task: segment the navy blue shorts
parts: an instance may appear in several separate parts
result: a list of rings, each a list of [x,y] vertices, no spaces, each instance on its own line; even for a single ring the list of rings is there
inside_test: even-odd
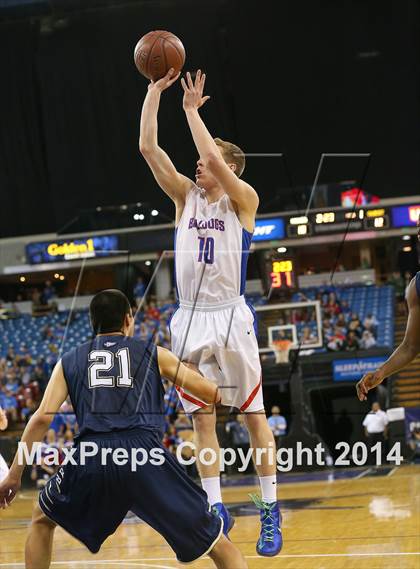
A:
[[[78,466],[69,463],[61,467],[40,493],[39,504],[45,515],[87,546],[92,553],[97,553],[108,536],[114,533],[130,510],[162,535],[174,551],[180,562],[191,562],[209,552],[222,534],[222,520],[210,512],[206,493],[189,478],[177,461],[162,445],[156,431],[136,430],[87,436],[77,442],[74,458]],[[99,448],[125,448],[130,456],[132,448],[143,448],[148,454],[153,447],[161,449],[166,462],[159,466],[151,464],[150,459],[133,473],[130,460],[126,466],[117,466],[109,455],[107,466],[102,466],[100,454],[86,459],[86,465],[80,465],[80,444],[82,440],[95,442]]]

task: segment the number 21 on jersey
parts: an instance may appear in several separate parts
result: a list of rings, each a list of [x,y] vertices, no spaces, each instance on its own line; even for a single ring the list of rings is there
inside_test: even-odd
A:
[[[214,237],[198,237],[199,241],[199,250],[198,261],[203,262],[207,264],[214,264]]]
[[[130,373],[130,356],[128,348],[120,348],[116,354],[107,350],[94,350],[90,352],[88,357],[90,364],[88,369],[89,385],[90,388],[103,387],[133,387],[133,379]],[[115,364],[115,354],[119,364],[119,373],[117,377],[113,375],[101,375],[112,370]]]

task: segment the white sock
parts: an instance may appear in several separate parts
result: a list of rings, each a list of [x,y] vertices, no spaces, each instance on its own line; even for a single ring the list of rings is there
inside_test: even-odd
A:
[[[207,493],[208,499],[211,507],[216,503],[222,502],[220,480],[220,476],[215,477],[203,478],[202,477],[201,482],[203,490]]]
[[[272,503],[277,501],[277,482],[276,475],[267,476],[259,477],[260,484],[262,497],[262,500],[267,503]]]

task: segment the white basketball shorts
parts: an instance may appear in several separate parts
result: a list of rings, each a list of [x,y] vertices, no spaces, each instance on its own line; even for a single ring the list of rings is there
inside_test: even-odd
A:
[[[256,412],[264,409],[263,401],[261,369],[256,333],[254,328],[255,316],[242,295],[224,304],[210,305],[199,305],[182,301],[170,321],[172,351],[183,361],[195,364],[203,375],[216,383],[220,391],[222,404],[236,408],[243,412]],[[185,413],[192,413],[207,405],[181,388],[177,388]]]

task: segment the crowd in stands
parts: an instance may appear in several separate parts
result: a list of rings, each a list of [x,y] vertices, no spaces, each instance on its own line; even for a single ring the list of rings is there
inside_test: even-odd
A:
[[[377,346],[377,332],[379,322],[374,314],[369,313],[362,321],[357,313],[353,312],[347,300],[340,300],[340,295],[338,291],[324,290],[320,289],[316,294],[315,299],[320,301],[321,305],[323,324],[323,339],[325,348],[329,351],[346,351],[367,350]],[[313,336],[310,328],[307,327],[303,329],[303,335],[301,339],[303,345],[313,343]],[[304,293],[300,293],[298,298],[302,301],[309,300]]]
[[[20,353],[16,353],[13,347],[9,347],[6,355],[0,358],[0,405],[6,413],[10,424],[17,423],[26,423],[36,409],[39,401],[46,386],[52,368],[48,362],[42,357],[35,359],[29,354],[25,346],[21,346]]]

